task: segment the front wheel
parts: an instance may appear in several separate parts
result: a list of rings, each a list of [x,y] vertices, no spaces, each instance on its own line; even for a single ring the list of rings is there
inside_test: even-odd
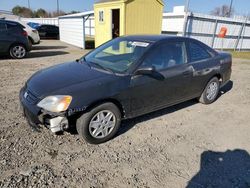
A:
[[[217,98],[219,93],[220,87],[220,83],[217,77],[215,77],[213,78],[209,81],[200,98],[199,99],[200,102],[204,104],[210,104],[214,102]]]
[[[77,130],[78,134],[84,138],[88,143],[95,144],[99,144],[107,141],[114,137],[114,136],[117,132],[119,129],[121,121],[121,115],[120,111],[117,107],[117,106],[112,103],[105,103],[98,106],[97,106],[88,112],[84,114],[77,120],[76,125]]]
[[[12,58],[16,59],[20,59],[24,58],[27,54],[26,48],[22,45],[21,44],[18,44],[14,45],[10,48],[9,53]]]

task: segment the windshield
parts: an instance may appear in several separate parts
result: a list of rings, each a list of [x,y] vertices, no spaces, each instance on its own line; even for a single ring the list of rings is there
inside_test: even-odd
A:
[[[150,42],[145,42],[133,40],[130,40],[126,38],[118,38],[109,42],[93,51],[84,57],[84,60],[88,62],[91,66],[91,64],[95,66],[96,64],[100,69],[100,67],[107,70],[111,70],[112,72],[119,73],[124,73],[129,69],[131,65],[139,60],[145,52],[148,47],[150,46]]]

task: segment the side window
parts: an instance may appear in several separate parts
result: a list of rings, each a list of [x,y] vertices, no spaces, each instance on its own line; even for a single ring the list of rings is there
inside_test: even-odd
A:
[[[4,23],[0,23],[0,31],[6,31],[6,24]]]
[[[59,28],[55,26],[53,26],[52,25],[51,30],[55,31],[59,31]]]
[[[7,23],[6,26],[7,24],[7,29],[10,31],[22,31],[22,27],[18,24],[12,23]]]
[[[211,58],[211,56],[207,50],[197,43],[193,42],[190,42],[189,45],[190,58],[191,62],[193,62],[206,59]]]
[[[186,52],[185,43],[183,42],[172,42],[168,43],[162,44],[156,47],[145,59],[142,64],[143,67],[152,66],[153,66],[157,69],[155,70],[160,70],[172,67],[186,63]]]
[[[41,26],[40,29],[45,30],[47,30],[47,26]]]
[[[56,29],[52,26],[47,26],[48,30],[53,30]]]
[[[58,28],[54,27],[56,26],[50,25],[48,26],[47,26],[49,30],[56,30]]]
[[[17,26],[17,24],[11,23],[7,23],[7,29],[16,28]]]

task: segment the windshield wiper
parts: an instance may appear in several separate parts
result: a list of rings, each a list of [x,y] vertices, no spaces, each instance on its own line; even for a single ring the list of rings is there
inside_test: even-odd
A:
[[[90,63],[93,64],[95,66],[107,71],[112,73],[115,74],[116,74],[112,69],[105,67],[97,63],[93,62]]]
[[[86,61],[85,57],[80,58],[82,59],[76,59],[76,62],[81,63],[85,62],[85,63],[91,68],[90,64]]]

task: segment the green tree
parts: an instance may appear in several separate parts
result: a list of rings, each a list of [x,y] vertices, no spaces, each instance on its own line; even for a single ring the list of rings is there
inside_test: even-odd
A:
[[[22,11],[22,7],[18,6],[16,6],[12,9],[12,13],[15,15],[20,15],[20,14]]]
[[[230,13],[230,7],[227,5],[223,5],[220,7],[216,7],[212,12],[211,10],[211,15],[218,16],[227,17],[234,14],[234,9],[232,8]]]
[[[62,16],[67,14],[64,12],[65,11],[59,10],[59,12],[55,11],[49,12],[51,13],[51,17],[57,17]]]
[[[72,14],[81,13],[78,11],[74,11],[74,10],[70,12],[67,14]]]
[[[34,16],[37,17],[48,17],[48,14],[46,10],[39,8],[41,9],[39,9],[36,11],[34,11]]]
[[[26,7],[16,6],[12,9],[12,13],[15,15],[21,16],[24,17],[33,17],[33,11],[30,9]]]

